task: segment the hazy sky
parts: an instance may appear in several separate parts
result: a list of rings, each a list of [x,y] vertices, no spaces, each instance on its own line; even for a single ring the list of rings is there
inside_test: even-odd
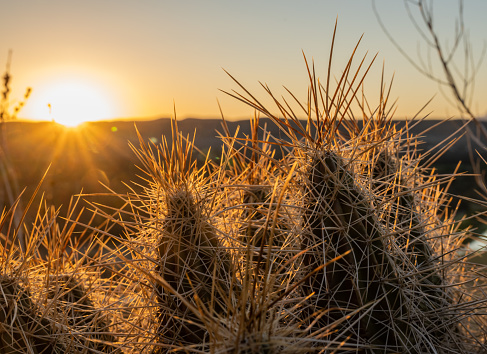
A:
[[[91,116],[84,119],[119,117],[166,117],[172,114],[174,101],[178,117],[219,117],[217,98],[228,118],[249,118],[253,110],[218,91],[236,89],[235,85],[222,69],[227,70],[260,97],[265,95],[257,81],[265,82],[278,93],[283,93],[282,84],[301,97],[306,97],[307,77],[302,51],[315,61],[319,76],[325,80],[331,37],[335,21],[338,16],[338,30],[333,73],[339,75],[358,39],[364,34],[358,55],[378,56],[364,88],[372,101],[379,91],[380,73],[384,61],[388,80],[395,73],[392,96],[398,99],[397,117],[410,117],[432,97],[437,96],[427,110],[437,117],[453,116],[458,112],[443,99],[436,84],[429,81],[414,70],[390,43],[374,17],[371,0],[300,1],[264,1],[260,0],[242,1],[92,0],[74,1],[58,0],[0,0],[0,70],[4,70],[9,49],[14,50],[11,69],[13,97],[20,98],[28,85],[34,89],[21,117],[47,119],[49,115],[48,103],[52,104],[52,113],[66,103],[65,111]],[[377,7],[391,33],[416,60],[420,39],[409,20],[402,0],[377,0]],[[487,38],[487,0],[468,0],[465,4],[465,18],[473,46],[475,59],[479,56]],[[435,24],[446,42],[452,43],[455,17],[458,11],[457,1],[443,0],[435,2]],[[472,106],[477,115],[487,115],[487,61],[478,73]],[[426,53],[424,45],[420,49]]]

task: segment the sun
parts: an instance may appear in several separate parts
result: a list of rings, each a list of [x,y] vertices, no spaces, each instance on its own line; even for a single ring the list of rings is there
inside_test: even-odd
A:
[[[95,84],[78,79],[64,80],[49,84],[42,88],[34,104],[35,115],[41,119],[46,120],[51,120],[63,125],[70,127],[74,127],[84,122],[115,118],[116,114],[115,106],[112,101],[108,92]]]

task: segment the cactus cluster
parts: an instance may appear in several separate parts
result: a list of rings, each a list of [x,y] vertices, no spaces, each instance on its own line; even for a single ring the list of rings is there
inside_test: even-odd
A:
[[[107,220],[100,226],[82,225],[70,210],[62,227],[54,207],[41,214],[27,237],[27,248],[17,247],[16,229],[7,222],[9,214],[2,214],[0,258],[0,353],[63,353],[315,353],[487,353],[485,275],[459,251],[466,236],[448,205],[448,195],[442,186],[456,176],[438,176],[431,170],[421,167],[414,139],[408,130],[397,130],[387,108],[388,93],[382,82],[379,104],[373,110],[364,97],[359,98],[367,68],[362,76],[363,59],[352,74],[353,55],[332,91],[330,75],[323,85],[316,77],[314,67],[307,65],[310,84],[305,105],[291,94],[300,112],[294,112],[289,101],[276,99],[269,87],[263,86],[279,112],[275,115],[237,82],[245,92],[230,94],[258,111],[251,121],[251,136],[230,133],[223,120],[222,155],[213,160],[208,152],[202,165],[193,157],[199,152],[190,136],[182,136],[174,119],[172,132],[160,145],[148,144],[140,137],[140,147],[133,147],[146,174],[138,186],[125,194],[113,194],[126,203],[119,210],[90,203],[90,210]],[[258,115],[279,127],[283,136],[271,136]],[[110,232],[114,224],[124,229],[120,235]]]

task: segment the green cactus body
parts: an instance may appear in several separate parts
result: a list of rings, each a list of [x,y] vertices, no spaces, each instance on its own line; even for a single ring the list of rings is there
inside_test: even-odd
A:
[[[270,203],[270,187],[266,186],[255,185],[253,186],[249,186],[244,190],[243,201],[243,213],[242,217],[244,225],[243,229],[244,241],[246,244],[250,244],[259,247],[268,243],[262,229],[262,220],[265,220],[268,212],[268,208],[265,208],[265,204]]]
[[[26,352],[30,348],[29,352],[34,354],[49,353],[66,353],[66,348],[58,341],[60,336],[56,336],[50,322],[47,318],[41,318],[36,313],[36,307],[31,298],[29,292],[14,279],[7,276],[0,275],[0,354],[10,354]]]
[[[388,227],[395,230],[396,240],[408,260],[409,269],[415,274],[417,286],[415,300],[419,310],[424,314],[429,314],[421,319],[422,324],[427,331],[440,341],[452,327],[451,318],[440,311],[452,305],[452,299],[447,293],[444,279],[438,267],[438,261],[434,259],[434,253],[427,239],[428,235],[421,217],[416,206],[414,192],[410,190],[404,182],[405,178],[397,165],[396,159],[391,158],[386,151],[381,151],[376,160],[372,172],[373,183],[374,189],[379,197],[391,205],[390,215],[385,218],[389,223]]]
[[[243,244],[251,250],[251,263],[260,264],[261,269],[266,264],[266,260],[270,257],[278,257],[278,252],[284,245],[288,231],[288,226],[284,220],[277,220],[275,227],[272,226],[273,222],[271,218],[282,218],[279,211],[276,216],[276,206],[271,205],[272,187],[264,185],[248,186],[244,192],[242,208],[241,223],[240,233],[243,237]]]
[[[196,296],[212,314],[222,313],[225,309],[225,297],[228,293],[226,280],[228,276],[230,261],[228,254],[221,248],[214,228],[202,214],[200,206],[194,202],[191,194],[186,191],[180,191],[167,198],[167,214],[162,227],[162,234],[158,248],[160,263],[157,270],[168,284],[179,294],[188,300],[197,307]],[[200,345],[209,339],[206,325],[177,297],[159,286],[156,288],[161,306],[159,312],[159,332],[163,341],[169,340],[176,343]]]
[[[82,336],[86,338],[82,342],[79,351],[97,352],[98,351],[105,353],[121,353],[115,346],[104,343],[108,342],[115,342],[114,336],[108,334],[110,331],[106,319],[103,318],[103,312],[97,309],[94,303],[89,297],[84,285],[83,280],[76,276],[64,275],[60,275],[55,278],[54,283],[56,287],[54,295],[56,304],[59,310],[64,312],[67,317],[68,326],[76,332],[89,333]]]
[[[398,351],[413,344],[408,334],[407,319],[392,321],[402,311],[402,299],[399,289],[401,285],[399,280],[394,284],[388,279],[399,279],[386,251],[386,239],[383,235],[374,215],[374,210],[355,185],[350,171],[339,156],[332,152],[325,152],[314,157],[311,163],[304,210],[305,218],[310,234],[303,237],[302,249],[307,251],[304,257],[304,264],[310,271],[338,256],[345,255],[311,277],[304,286],[305,295],[314,292],[313,303],[317,311],[327,310],[318,326],[333,326],[356,310],[360,309],[357,315],[351,317],[342,324],[343,328],[348,328],[345,333],[340,333],[342,341],[350,336],[350,343],[357,342],[357,348],[368,346],[375,348],[373,352]]]

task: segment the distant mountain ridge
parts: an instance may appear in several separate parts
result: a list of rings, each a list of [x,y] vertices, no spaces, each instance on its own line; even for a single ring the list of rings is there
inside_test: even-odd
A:
[[[403,120],[393,121],[398,129],[404,128],[406,124],[409,124],[411,133],[416,136],[421,137],[421,150],[427,151],[433,148],[449,137],[459,136],[459,141],[451,147],[442,160],[463,159],[468,158],[469,154],[467,147],[467,140],[466,136],[460,137],[466,130],[461,128],[466,124],[460,120],[437,120],[429,119],[418,122],[407,122]],[[221,142],[216,132],[218,131],[223,133],[222,123],[222,119],[206,119],[188,118],[177,122],[179,129],[186,135],[191,135],[196,132],[195,145],[202,150],[212,147],[212,149],[219,149]],[[162,135],[170,136],[171,130],[171,123],[169,118],[162,118],[157,120],[137,122],[94,122],[89,124],[104,126],[113,126],[114,124],[120,127],[123,131],[129,133],[125,135],[130,141],[134,141],[134,136],[129,131],[136,125],[138,130],[144,138],[154,137],[159,140]],[[225,121],[231,133],[234,134],[238,127],[240,136],[250,135],[250,123],[247,119],[237,121]],[[266,127],[266,131],[270,132],[273,136],[286,139],[286,135],[282,133],[277,125],[269,119],[263,117],[260,121],[260,127]],[[472,132],[476,132],[476,127],[472,122],[467,125]],[[483,126],[487,129],[487,122],[482,122]],[[472,148],[480,148],[475,143]]]
[[[170,139],[171,131],[171,118],[161,118],[152,120],[131,120],[88,122],[82,125],[85,129],[97,131],[97,135],[105,135],[118,141],[117,145],[127,145],[127,141],[138,144],[135,126],[145,140],[150,138],[160,141],[163,135]],[[418,122],[407,122],[403,120],[393,121],[399,130],[407,124],[411,127],[410,132],[414,135],[420,137],[422,150],[426,151],[441,143],[445,139],[456,134],[459,137],[466,130],[461,128],[465,123],[460,120],[446,120],[429,119]],[[180,131],[187,136],[196,133],[195,144],[198,148],[205,150],[211,147],[218,150],[221,144],[217,131],[223,133],[222,119],[209,119],[187,118],[177,122]],[[37,131],[49,129],[58,125],[51,122],[22,122],[15,121],[7,123],[6,135],[8,141],[17,141],[20,136],[30,138]],[[449,149],[444,158],[448,160],[468,158],[467,139],[464,135]],[[232,135],[239,128],[239,136],[250,135],[250,122],[246,119],[236,121],[225,121]],[[262,118],[259,125],[266,128],[274,137],[287,138],[270,119]],[[477,131],[474,123],[470,122],[467,126],[473,132]],[[483,125],[487,131],[487,121],[482,121]],[[475,144],[471,147],[477,148],[481,147]],[[63,127],[54,128],[56,132]],[[127,148],[126,152],[132,153]],[[111,129],[115,127],[115,132]]]
[[[77,128],[67,128],[51,122],[9,122],[4,125],[8,158],[17,174],[17,179],[21,189],[27,187],[25,194],[26,199],[34,189],[50,164],[50,170],[41,190],[45,192],[46,201],[57,206],[68,204],[71,196],[80,192],[89,193],[107,192],[100,182],[118,192],[128,190],[124,184],[132,181],[141,182],[138,176],[145,175],[136,165],[140,165],[129,145],[139,146],[135,126],[144,140],[160,143],[163,135],[170,141],[171,133],[171,120],[167,118],[148,121],[122,121],[88,122]],[[424,120],[412,126],[410,133],[421,136],[419,140],[423,142],[419,147],[423,151],[442,148],[438,144],[449,137],[458,140],[444,155],[435,162],[435,167],[445,173],[452,172],[458,161],[463,160],[462,171],[469,171],[469,142],[465,136],[461,137],[463,122],[458,120],[443,121],[435,120]],[[178,121],[178,128],[183,134],[191,137],[196,131],[195,144],[203,153],[211,148],[212,156],[220,156],[222,143],[216,131],[223,132],[221,119],[195,119],[191,118]],[[238,130],[240,138],[250,134],[250,124],[248,120],[226,122],[231,135]],[[475,186],[474,178],[456,182],[454,193],[462,194],[471,193]],[[260,125],[276,137],[287,138],[270,119],[261,119]],[[0,205],[5,205],[6,201],[4,187],[0,186]],[[477,144],[472,144],[472,151],[486,151]],[[395,123],[398,129],[409,123],[398,121]],[[107,197],[99,197],[99,203],[107,203]],[[467,126],[475,132],[475,125],[471,123]],[[487,130],[487,122],[482,123]]]

